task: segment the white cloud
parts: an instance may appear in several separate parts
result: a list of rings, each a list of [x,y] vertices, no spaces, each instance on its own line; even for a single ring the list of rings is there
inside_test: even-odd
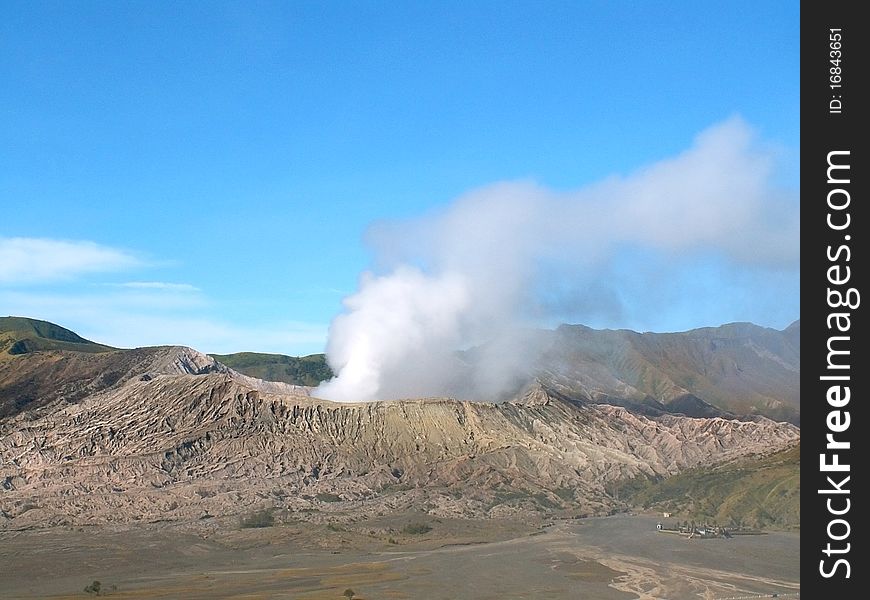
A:
[[[173,292],[199,292],[201,288],[185,283],[174,283],[155,281],[134,281],[115,284],[109,284],[114,286],[127,289],[160,291]]]
[[[61,240],[41,238],[9,237],[0,237],[0,284],[17,284],[44,283],[69,280],[93,273],[121,271],[144,265],[143,261],[128,251],[98,244],[92,241],[80,240]]]

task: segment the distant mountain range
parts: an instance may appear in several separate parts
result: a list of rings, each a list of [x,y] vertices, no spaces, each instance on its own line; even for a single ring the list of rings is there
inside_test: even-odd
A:
[[[639,333],[628,330],[596,330],[580,325],[563,325],[549,335],[552,339],[545,353],[538,361],[536,375],[544,384],[572,396],[577,395],[598,401],[640,404],[695,416],[712,416],[723,413],[742,415],[759,414],[800,424],[800,322],[796,321],[782,331],[762,327],[748,323],[736,323],[675,333]]]

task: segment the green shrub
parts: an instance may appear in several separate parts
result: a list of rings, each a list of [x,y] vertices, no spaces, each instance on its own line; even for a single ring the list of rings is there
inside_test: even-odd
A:
[[[417,522],[413,523],[409,523],[402,529],[402,533],[409,534],[423,534],[428,532],[432,530],[432,527],[424,523]]]
[[[260,528],[271,527],[275,524],[275,519],[271,509],[265,509],[251,514],[241,519],[241,528]]]
[[[100,595],[100,593],[102,586],[101,582],[95,579],[91,584],[87,585],[84,589],[85,593],[96,595]]]
[[[572,488],[568,488],[560,487],[553,491],[558,497],[564,501],[569,502],[574,502],[574,491]]]

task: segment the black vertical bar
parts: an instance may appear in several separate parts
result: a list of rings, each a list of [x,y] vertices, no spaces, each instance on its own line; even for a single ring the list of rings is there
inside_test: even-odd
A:
[[[868,23],[857,14],[861,3],[833,2],[804,2],[801,6],[801,177],[802,343],[807,352],[801,366],[802,380],[801,434],[803,450],[801,506],[801,585],[803,598],[849,599],[866,597],[870,574],[866,559],[870,538],[863,526],[863,511],[868,509],[865,496],[857,490],[869,483],[866,466],[868,426],[866,409],[870,364],[863,349],[870,345],[861,303],[867,265],[863,237],[870,234],[866,211],[868,167],[863,138],[867,133],[862,116],[868,107],[866,92]]]

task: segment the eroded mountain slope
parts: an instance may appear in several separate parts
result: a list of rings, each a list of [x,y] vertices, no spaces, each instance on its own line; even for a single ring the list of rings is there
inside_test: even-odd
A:
[[[616,504],[608,484],[642,474],[661,477],[692,467],[782,448],[799,439],[796,427],[760,418],[754,420],[698,419],[672,415],[644,416],[621,407],[580,402],[535,385],[518,400],[499,404],[432,399],[340,405],[306,396],[307,389],[256,380],[233,371],[188,348],[148,349],[138,367],[129,355],[130,367],[112,384],[90,391],[72,403],[60,395],[36,409],[0,420],[0,511],[5,527],[200,517],[236,513],[266,505],[315,514],[353,500],[358,510],[376,512],[402,504],[445,515],[496,515],[568,505],[585,514],[608,511]]]

